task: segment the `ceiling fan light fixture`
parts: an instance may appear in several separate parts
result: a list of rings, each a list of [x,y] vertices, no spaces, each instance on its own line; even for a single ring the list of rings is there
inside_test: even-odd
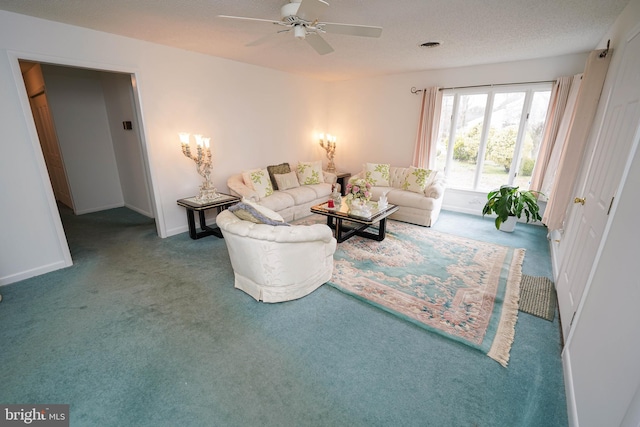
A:
[[[305,39],[306,35],[306,31],[303,25],[296,25],[294,28],[294,34],[295,38],[300,39],[300,40]]]
[[[419,44],[419,47],[425,49],[438,47],[442,44],[441,43],[437,41],[429,41]]]
[[[278,25],[281,29],[275,33],[292,32],[295,38],[299,40],[305,40],[319,55],[325,55],[334,51],[330,44],[322,38],[321,34],[330,33],[352,36],[379,38],[383,28],[371,26],[339,23],[329,23],[320,21],[323,12],[330,6],[326,0],[290,0],[280,8],[281,16],[279,21],[275,20],[240,16],[217,15],[221,18],[258,22],[265,22]],[[262,37],[255,41],[244,46],[256,46],[267,38]]]

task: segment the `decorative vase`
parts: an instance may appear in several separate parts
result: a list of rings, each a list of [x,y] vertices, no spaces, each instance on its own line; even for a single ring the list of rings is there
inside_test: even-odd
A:
[[[331,195],[330,198],[330,199],[334,201],[334,204],[336,208],[340,208],[342,201],[342,197],[340,193],[336,190],[334,190]]]
[[[515,229],[517,221],[517,217],[515,216],[509,216],[507,220],[501,223],[499,230],[505,232],[513,232]]]

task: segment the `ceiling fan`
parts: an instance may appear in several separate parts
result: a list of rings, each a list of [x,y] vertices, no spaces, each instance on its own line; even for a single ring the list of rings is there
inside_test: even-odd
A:
[[[217,15],[221,18],[233,19],[271,23],[286,28],[276,32],[279,33],[293,31],[295,38],[305,40],[320,56],[335,51],[319,34],[328,33],[368,37],[381,37],[382,27],[323,22],[319,21],[320,14],[330,5],[325,0],[291,0],[286,4],[280,10],[282,19],[278,21],[266,19],[223,15]],[[273,34],[268,35],[246,45],[248,46],[257,46]]]

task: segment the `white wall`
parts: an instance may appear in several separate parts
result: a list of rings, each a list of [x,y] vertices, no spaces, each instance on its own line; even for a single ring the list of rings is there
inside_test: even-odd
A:
[[[227,191],[226,180],[229,175],[245,169],[288,161],[318,159],[325,153],[315,144],[314,133],[326,129],[327,116],[325,106],[327,84],[280,72],[85,29],[0,11],[0,145],[0,284],[6,284],[69,265],[71,261],[36,134],[17,60],[20,59],[135,74],[135,96],[140,100],[144,155],[150,159],[150,177],[154,190],[152,196],[159,232],[163,236],[184,232],[187,228],[184,210],[175,204],[177,199],[195,194],[201,181],[192,161],[182,156],[177,136],[178,132],[202,133],[211,137],[214,160],[213,181],[220,190]]]
[[[31,114],[24,87],[19,87],[16,83],[16,79],[21,79],[20,69],[17,64],[9,64],[7,53],[1,52],[0,57],[0,259],[0,283],[8,283],[70,265],[71,260],[55,205],[55,201],[34,125],[26,125],[25,115]],[[0,40],[7,40],[6,35],[2,34]],[[0,24],[0,33],[3,33],[3,24]]]
[[[133,97],[131,76],[127,74],[101,72],[100,75],[115,157],[125,206],[131,209],[149,217],[154,217],[150,194],[150,187],[147,182],[146,169],[139,133],[140,126],[137,120]],[[123,126],[124,121],[132,121],[132,130],[126,130]]]

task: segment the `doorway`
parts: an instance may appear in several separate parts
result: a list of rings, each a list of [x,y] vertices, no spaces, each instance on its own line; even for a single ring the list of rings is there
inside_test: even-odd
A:
[[[139,108],[134,97],[133,75],[125,73],[105,71],[19,60],[20,67],[27,92],[41,148],[56,201],[68,207],[77,215],[124,206],[148,217],[155,219],[149,175],[149,167],[143,146],[138,117]]]

